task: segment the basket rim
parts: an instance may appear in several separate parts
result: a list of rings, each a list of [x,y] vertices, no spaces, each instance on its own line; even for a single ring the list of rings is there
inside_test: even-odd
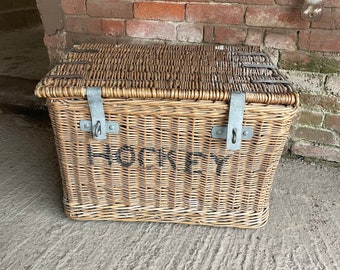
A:
[[[186,93],[182,91],[171,90],[167,91],[154,89],[143,89],[142,93],[139,89],[125,89],[102,87],[102,97],[105,98],[138,99],[156,99],[179,100],[199,100],[222,101],[229,102],[232,92],[216,93],[214,90],[209,93],[203,93],[199,91]],[[294,92],[286,94],[266,93],[257,93],[245,92],[246,96],[246,103],[258,103],[276,105],[289,105],[298,106],[300,102],[298,94]],[[47,98],[51,99],[56,98],[86,98],[87,87],[72,87],[61,89],[56,87],[48,88],[39,83],[35,90],[35,96],[42,98]]]
[[[102,98],[120,98],[194,100],[229,101],[232,92],[246,92],[246,102],[270,104],[299,105],[299,97],[291,85],[272,63],[267,54],[261,51],[259,47],[243,46],[211,45],[201,44],[197,45],[173,44],[147,44],[141,45],[127,44],[86,43],[81,45],[75,45],[65,56],[37,85],[35,89],[35,96],[46,98],[86,98],[86,87],[102,87]],[[143,64],[148,61],[155,61],[156,68],[165,67],[169,58],[163,57],[163,51],[169,56],[174,58],[169,66],[176,69],[176,82],[182,85],[167,84],[172,80],[164,76],[171,76],[175,73],[157,70],[159,74],[167,73],[156,82],[149,80],[155,84],[146,87],[140,78],[146,78],[146,72],[142,69],[150,66],[139,66],[133,62],[139,61]],[[233,57],[237,59],[241,57],[255,57],[263,57],[263,63],[236,62]],[[214,71],[205,71],[200,73],[199,69],[205,68],[205,66],[193,67],[193,63],[197,63],[195,57],[199,58],[199,64],[204,64],[207,59],[211,62],[206,67],[214,69]],[[140,69],[129,76],[140,76],[137,82],[129,79],[127,75],[119,73],[129,73],[129,65]],[[186,56],[193,60],[186,67],[181,66]],[[201,75],[209,81],[206,85],[200,84]],[[123,77],[123,79],[112,78],[108,73]],[[260,80],[256,80],[259,74],[274,74],[269,76],[260,76]],[[181,73],[185,74],[181,77],[188,81],[177,80]],[[227,76],[241,79],[235,82]],[[124,57],[129,59],[115,60]],[[119,56],[109,58],[109,55]],[[131,80],[135,85],[131,86]],[[160,87],[158,83],[164,83]]]

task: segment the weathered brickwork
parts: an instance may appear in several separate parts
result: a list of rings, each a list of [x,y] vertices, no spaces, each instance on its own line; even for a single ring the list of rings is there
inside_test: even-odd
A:
[[[297,71],[287,71],[286,75],[293,83],[296,89],[300,92],[301,106],[299,114],[293,124],[290,136],[290,141],[289,145],[291,145],[290,152],[294,155],[323,159],[329,161],[340,162],[340,109],[339,74],[329,74],[309,73]]]
[[[326,0],[323,15],[320,21],[312,22],[306,21],[300,18],[301,6],[300,1],[292,0],[263,0],[259,1],[249,0],[210,1],[206,0],[163,0],[159,1],[103,0],[53,0],[59,1],[65,15],[65,25],[72,25],[76,21],[82,22],[87,27],[72,27],[66,28],[67,32],[92,35],[111,35],[113,40],[118,37],[128,40],[136,37],[136,32],[141,29],[145,29],[138,35],[140,39],[199,43],[203,42],[216,43],[253,45],[269,47],[285,51],[340,52],[339,42],[340,38],[340,8],[338,1]],[[195,24],[193,38],[183,37],[183,23],[188,25]],[[170,25],[176,30],[176,34],[167,35]],[[108,25],[107,19],[120,20],[117,24]],[[150,36],[150,31],[157,32]],[[102,23],[104,27],[96,27]],[[112,29],[115,25],[119,30]],[[164,24],[156,24],[162,21]],[[158,26],[154,29],[154,25]]]

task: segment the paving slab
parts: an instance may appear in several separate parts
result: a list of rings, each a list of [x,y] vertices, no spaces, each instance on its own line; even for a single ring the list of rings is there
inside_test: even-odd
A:
[[[268,225],[257,230],[249,229],[222,228],[161,223],[98,221],[79,222],[68,219],[63,212],[61,182],[51,127],[46,113],[34,113],[23,115],[8,114],[3,111],[0,115],[0,258],[0,269],[12,270],[29,269],[90,269],[153,269],[158,270],[199,269],[340,269],[340,203],[339,199],[340,181],[340,168],[325,164],[309,163],[300,160],[282,159],[279,165],[270,202],[270,215]]]

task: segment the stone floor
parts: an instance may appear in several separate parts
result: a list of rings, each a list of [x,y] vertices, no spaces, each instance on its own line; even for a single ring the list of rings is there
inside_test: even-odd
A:
[[[301,160],[281,159],[275,179],[270,204],[270,215],[268,224],[263,228],[255,230],[182,225],[177,224],[138,223],[103,221],[78,222],[69,219],[63,214],[61,182],[51,126],[46,112],[36,105],[33,95],[34,86],[37,80],[44,75],[48,67],[47,55],[42,43],[42,28],[33,28],[10,33],[1,33],[0,54],[0,203],[0,269],[12,270],[31,269],[76,269],[123,269],[153,269],[157,270],[198,269],[340,269],[340,203],[339,199],[340,181],[340,168],[324,164],[308,163]],[[17,59],[12,55],[21,55],[16,63],[5,58]],[[12,48],[4,47],[2,40],[6,41]],[[18,67],[22,64],[27,64],[26,68]],[[25,59],[24,50],[29,56]],[[27,45],[34,44],[33,48]]]

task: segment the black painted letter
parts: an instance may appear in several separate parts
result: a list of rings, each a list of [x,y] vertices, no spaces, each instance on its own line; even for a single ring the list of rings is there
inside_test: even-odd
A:
[[[216,175],[219,176],[221,175],[222,167],[224,163],[225,162],[229,160],[230,156],[227,156],[221,159],[213,153],[212,154],[211,152],[210,157],[214,158],[216,165],[217,165],[216,170]]]
[[[135,154],[134,150],[131,146],[125,145],[118,149],[116,155],[117,161],[121,166],[126,168],[132,166],[135,161]],[[124,161],[122,157],[122,153],[124,152],[129,152],[129,161]]]
[[[94,158],[99,158],[99,157],[107,160],[108,161],[108,165],[111,165],[112,163],[112,159],[111,155],[110,146],[106,144],[104,153],[95,153],[93,152],[93,148],[92,146],[88,144],[87,147],[87,155],[89,162],[90,165],[93,165],[94,162]]]
[[[197,173],[201,174],[203,172],[200,170],[192,171],[192,166],[198,164],[198,161],[191,158],[194,156],[195,157],[204,157],[203,153],[199,152],[187,152],[186,154],[185,171],[187,173],[191,174],[193,171],[193,173]]]
[[[173,157],[173,156],[175,153],[175,151],[173,150],[171,150],[169,151],[167,156],[169,161],[172,168],[172,169],[176,170],[176,163]]]
[[[167,153],[165,152],[164,152],[163,148],[162,148],[158,150],[158,165],[159,167],[163,167],[164,165],[164,161],[166,161],[168,157]]]

